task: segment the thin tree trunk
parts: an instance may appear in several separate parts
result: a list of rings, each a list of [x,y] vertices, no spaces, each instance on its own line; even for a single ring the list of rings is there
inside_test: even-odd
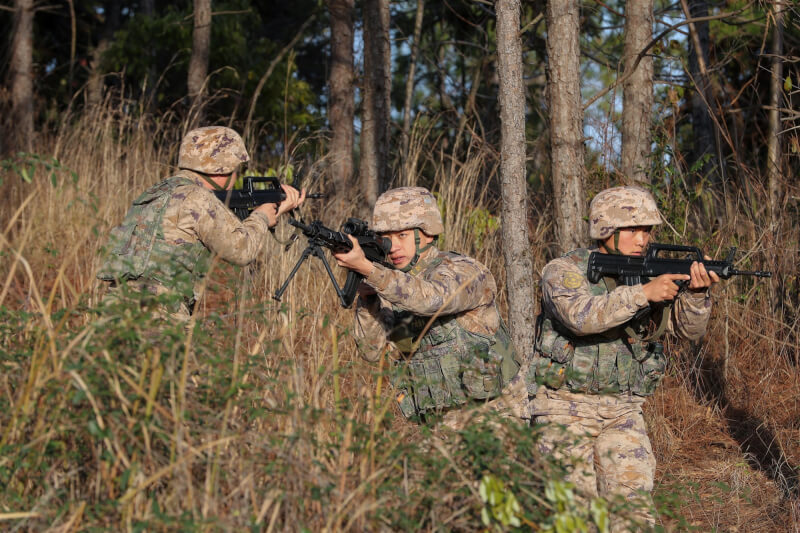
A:
[[[695,85],[695,89],[691,94],[690,100],[694,146],[689,163],[691,167],[699,165],[698,169],[701,175],[709,179],[713,183],[720,182],[718,162],[716,156],[715,130],[711,114],[710,104],[712,100],[711,82],[707,71],[709,41],[709,21],[700,21],[689,24],[690,33],[688,62],[689,74]],[[707,0],[700,0],[681,0],[687,18],[707,17],[709,13]]]
[[[10,65],[9,70],[12,108],[10,125],[8,129],[14,132],[10,137],[9,147],[15,150],[31,151],[34,131],[33,78],[33,32],[34,4],[33,0],[15,0],[14,25],[12,36]]]
[[[408,155],[410,136],[411,108],[415,84],[415,72],[423,19],[425,2],[424,0],[417,0],[417,7],[415,21],[414,31],[409,64],[409,72],[406,80],[402,132],[403,151],[404,157]]]
[[[568,251],[584,245],[586,230],[583,219],[585,200],[583,188],[584,158],[583,136],[582,132],[583,118],[580,93],[579,4],[578,0],[548,0],[546,10],[548,66],[548,105],[550,118],[551,168],[554,194],[556,237],[562,251]]]
[[[350,183],[354,169],[353,153],[354,143],[354,0],[328,0],[331,23],[331,67],[329,83],[330,96],[329,117],[332,134],[330,153],[333,188],[339,192],[346,190]],[[345,198],[341,194],[335,198]]]
[[[86,97],[88,107],[99,105],[103,100],[105,84],[105,74],[102,69],[102,58],[105,53],[110,47],[114,32],[118,30],[121,24],[121,6],[119,0],[108,0],[103,3],[104,13],[104,23],[100,39],[92,54],[92,58],[89,65],[90,71],[87,83],[87,90]]]
[[[379,194],[387,189],[390,180],[389,167],[390,92],[391,86],[389,24],[389,0],[366,0],[364,6],[364,92],[361,143],[361,161],[360,170],[365,199],[371,209]]]
[[[156,49],[151,49],[149,54],[150,58],[149,64],[147,70],[146,84],[143,97],[147,109],[152,112],[155,107],[155,102],[154,98],[158,76],[156,65]],[[144,0],[142,3],[142,13],[148,17],[155,17],[155,0]]]
[[[782,104],[783,66],[783,7],[780,0],[777,0],[773,5],[774,22],[775,26],[773,30],[772,43],[772,67],[770,89],[769,129],[767,136],[767,173],[770,209],[773,228],[776,228],[777,216],[779,209],[782,172],[781,166],[780,117],[780,108]]]
[[[192,41],[192,47],[187,80],[188,93],[193,109],[197,114],[195,123],[201,123],[203,119],[202,108],[205,84],[208,73],[211,30],[211,0],[194,0],[194,9]]]
[[[530,361],[533,354],[535,304],[533,278],[533,263],[528,228],[528,201],[525,168],[525,89],[522,72],[522,49],[520,35],[520,0],[498,0],[495,5],[497,21],[497,68],[499,79],[499,96],[501,128],[502,233],[509,307],[509,322],[513,342],[523,361]]]
[[[640,182],[649,183],[648,169],[649,163],[651,118],[653,102],[653,57],[648,54],[641,60],[633,73],[623,84],[622,144],[621,169],[627,183]],[[623,56],[624,74],[631,72],[639,53],[647,47],[653,37],[653,0],[628,0],[625,6],[625,40]]]

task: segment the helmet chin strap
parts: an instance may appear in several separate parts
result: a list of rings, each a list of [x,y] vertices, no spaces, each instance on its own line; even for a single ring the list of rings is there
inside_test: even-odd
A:
[[[613,234],[614,240],[614,249],[612,250],[607,247],[608,246],[603,246],[607,253],[611,255],[623,255],[619,250],[619,243],[620,233],[619,229],[615,229]]]
[[[222,187],[207,174],[202,173],[194,171],[201,176],[203,180],[210,184],[214,190],[223,191],[227,190],[233,178],[234,172],[228,173],[226,179],[225,183]]]
[[[420,248],[421,239],[420,238],[420,231],[418,228],[414,228],[415,251],[415,255],[413,259],[406,266],[398,269],[406,273],[412,270],[417,263],[421,254],[423,253],[433,245],[433,241]]]

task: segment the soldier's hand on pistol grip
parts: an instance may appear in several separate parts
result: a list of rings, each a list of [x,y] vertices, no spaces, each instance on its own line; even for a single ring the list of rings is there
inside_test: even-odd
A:
[[[649,282],[643,285],[643,290],[648,300],[653,303],[673,300],[677,295],[680,288],[674,281],[687,281],[691,279],[690,275],[680,274],[664,274],[653,279]]]
[[[350,235],[347,235],[353,245],[352,249],[343,253],[334,253],[333,255],[340,267],[355,271],[365,276],[369,276],[372,272],[374,268],[373,263],[367,259],[362,249],[357,240]]]

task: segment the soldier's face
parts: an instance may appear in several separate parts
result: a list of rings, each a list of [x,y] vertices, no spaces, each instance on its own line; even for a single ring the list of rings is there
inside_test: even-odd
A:
[[[619,232],[618,251],[624,255],[644,255],[650,240],[652,228],[651,226],[639,226],[637,227],[621,228]],[[607,252],[614,250],[614,236],[612,235],[606,239],[601,247],[601,251]]]
[[[390,239],[393,244],[388,257],[395,269],[401,269],[407,266],[413,259],[416,253],[416,248],[413,228],[399,231],[382,233],[381,235]],[[421,248],[433,241],[433,237],[426,234],[420,230],[420,246]]]

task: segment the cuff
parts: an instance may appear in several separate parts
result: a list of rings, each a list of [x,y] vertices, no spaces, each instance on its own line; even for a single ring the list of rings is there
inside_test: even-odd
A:
[[[259,211],[253,211],[246,220],[255,220],[253,221],[260,220],[266,228],[264,229],[269,229],[269,218],[263,213]]]
[[[696,291],[689,288],[688,292],[691,298],[696,299],[707,299],[711,297],[711,291],[709,287],[699,291]]]
[[[631,287],[635,289],[633,296],[633,302],[638,308],[642,308],[649,307],[650,303],[644,291],[642,284]]]
[[[380,264],[374,263],[374,267],[372,273],[364,279],[368,284],[374,287],[378,291],[382,291],[386,289],[391,281],[394,271]]]

